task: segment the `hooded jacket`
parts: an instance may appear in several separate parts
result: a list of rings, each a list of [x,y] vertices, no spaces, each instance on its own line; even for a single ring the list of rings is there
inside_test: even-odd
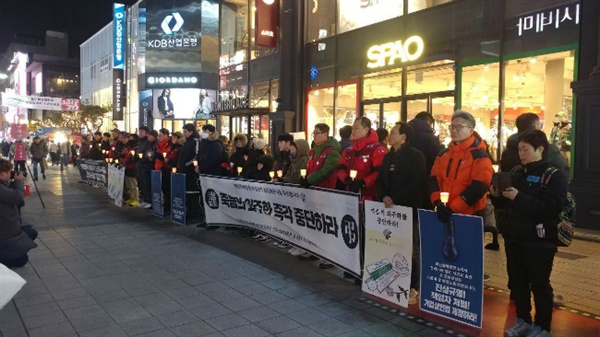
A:
[[[238,138],[242,139],[242,147],[236,147],[229,160],[234,175],[237,175],[237,167],[244,167],[245,162],[244,157],[248,152],[248,144],[247,135],[239,133],[235,135],[234,139]],[[235,145],[235,141],[233,144]]]
[[[307,163],[309,151],[309,145],[307,141],[302,139],[299,139],[294,141],[297,147],[297,151],[286,174],[285,174],[283,178],[283,182],[295,184],[300,184],[301,174],[300,170],[307,168]]]
[[[328,140],[323,143],[318,145],[314,145],[313,149],[309,152],[307,163],[307,180],[309,185],[314,186],[334,189],[336,186],[337,176],[335,171],[338,164],[339,163],[342,150],[341,144],[334,137],[329,137]],[[324,153],[327,148],[328,153]]]
[[[254,169],[251,170],[248,178],[251,179],[265,181],[271,181],[271,176],[270,178],[269,172],[273,170],[274,161],[273,158],[267,155],[262,155],[256,159],[255,164],[256,162]],[[257,164],[259,163],[263,164],[262,170],[258,170]]]
[[[487,153],[487,147],[478,134],[474,132],[469,138],[459,144],[451,142],[449,148],[441,152],[435,160],[429,180],[430,201],[435,205],[436,201],[440,200],[440,192],[449,192],[448,206],[456,213],[472,215],[483,210],[486,203],[486,195],[492,180],[493,171],[491,159]]]
[[[200,174],[213,175],[222,175],[222,169],[221,165],[223,156],[223,146],[221,141],[220,141],[218,132],[214,132],[205,139],[201,139],[200,150],[196,158],[198,161],[198,166]]]
[[[521,162],[518,153],[518,139],[522,133],[515,133],[508,138],[506,147],[501,156],[500,169],[503,172],[510,172],[515,167],[521,165]],[[566,178],[570,177],[570,170],[568,161],[560,152],[557,146],[549,144],[547,157],[552,165],[560,170]]]
[[[379,144],[378,136],[375,130],[371,129],[366,137],[353,141],[353,144],[343,152],[338,166],[337,177],[341,182],[345,182],[349,175],[351,170],[357,170],[356,179],[364,180],[364,186],[361,190],[361,194],[364,199],[371,200],[376,196],[377,192],[375,188],[375,182],[377,178],[379,168],[387,151],[387,149]]]
[[[425,157],[426,163],[427,175],[431,174],[430,173],[437,155],[442,149],[439,138],[435,136],[433,130],[426,121],[419,119],[412,119],[408,124],[414,129],[414,136],[411,143],[414,148],[422,152]]]

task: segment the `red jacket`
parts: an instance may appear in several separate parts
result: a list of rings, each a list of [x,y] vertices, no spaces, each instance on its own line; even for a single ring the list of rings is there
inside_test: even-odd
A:
[[[430,199],[433,204],[440,199],[440,192],[449,192],[448,205],[455,213],[472,215],[484,209],[486,204],[486,195],[492,180],[493,171],[491,159],[487,153],[487,147],[478,134],[474,132],[469,138],[459,144],[451,143],[448,149],[438,154],[432,169],[430,179]]]
[[[127,169],[132,170],[136,170],[136,166],[135,153],[137,146],[129,147],[131,146],[125,146],[122,151],[121,153],[121,157],[126,168]],[[131,151],[135,151],[132,155]]]
[[[157,156],[156,154],[155,166],[154,170],[161,170],[165,164],[164,159],[163,153],[169,153],[171,149],[171,141],[172,140],[168,139],[165,141],[161,142],[157,142],[156,150]],[[167,167],[165,168],[169,168],[171,167]]]
[[[339,166],[337,173],[337,177],[341,182],[345,182],[350,173],[350,170],[357,170],[356,179],[360,179],[364,181],[365,185],[361,190],[362,198],[368,200],[372,200],[377,194],[375,183],[378,173],[378,168],[380,167],[388,150],[378,142],[378,136],[375,130],[371,129],[366,137],[352,142],[352,145],[344,150],[340,159]]]

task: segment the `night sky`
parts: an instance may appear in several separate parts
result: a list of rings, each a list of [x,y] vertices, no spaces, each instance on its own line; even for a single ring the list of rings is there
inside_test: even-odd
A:
[[[115,0],[0,0],[0,53],[4,52],[14,39],[15,34],[22,36],[44,38],[46,29],[69,33],[69,56],[79,56],[79,45],[90,37],[112,20],[112,5]],[[123,0],[117,2],[129,5],[134,4],[137,0]]]

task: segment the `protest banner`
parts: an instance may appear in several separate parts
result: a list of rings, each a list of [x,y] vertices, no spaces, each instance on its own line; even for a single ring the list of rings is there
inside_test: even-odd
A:
[[[78,167],[82,181],[87,184],[93,185],[93,186],[106,189],[108,187],[107,168],[107,163],[101,160],[79,159],[78,162]]]
[[[177,173],[172,173],[171,176],[171,221],[182,225],[186,225],[186,178],[185,174]]]
[[[306,189],[290,185],[201,175],[201,183],[207,223],[211,224],[243,226],[258,230],[276,238],[283,240],[330,261],[356,275],[360,275],[360,242],[359,213],[359,194],[317,189]]]
[[[419,210],[419,220],[421,236],[421,285],[420,308],[425,311],[451,319],[481,329],[483,304],[483,222],[481,217],[453,214],[450,223],[442,223],[438,218],[436,212],[424,210]]]
[[[384,203],[368,201],[364,202],[365,218],[365,252],[362,291],[379,298],[404,307],[408,307],[408,299],[410,291],[412,251],[413,219],[413,212],[411,207],[397,206],[385,208]]]
[[[115,200],[115,205],[122,207],[123,199],[123,193],[125,174],[125,168],[121,166],[117,165],[109,165],[108,168],[108,189],[107,187],[109,197]]]
[[[163,217],[164,215],[163,199],[162,190],[162,172],[159,170],[151,170],[151,186],[152,208],[152,214],[159,217]]]

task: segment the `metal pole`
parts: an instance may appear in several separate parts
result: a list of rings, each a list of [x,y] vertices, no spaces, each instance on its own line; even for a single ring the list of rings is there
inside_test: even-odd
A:
[[[36,182],[33,178],[32,180],[34,185],[37,193],[40,199],[42,205],[44,209],[46,208],[40,193],[37,186]],[[31,170],[27,164],[26,162],[25,165],[29,173],[30,177],[33,177]],[[43,163],[40,164],[43,165]]]

